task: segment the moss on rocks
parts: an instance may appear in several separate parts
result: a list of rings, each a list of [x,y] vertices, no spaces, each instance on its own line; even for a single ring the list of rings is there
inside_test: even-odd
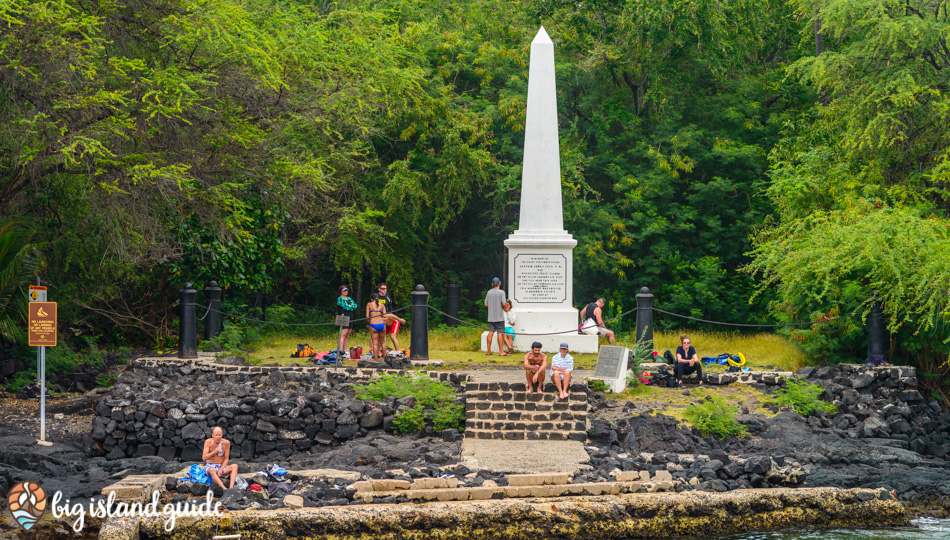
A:
[[[903,506],[883,490],[812,488],[792,489],[741,490],[725,493],[693,492],[612,496],[487,501],[481,502],[357,506],[259,512],[251,511],[233,512],[232,519],[238,523],[218,524],[216,520],[181,519],[172,533],[164,532],[162,519],[143,519],[139,530],[141,539],[205,539],[220,534],[237,532],[239,526],[242,539],[355,539],[360,538],[438,540],[457,537],[462,530],[469,539],[607,538],[658,538],[676,535],[706,535],[797,528],[835,528],[905,526],[909,524]]]

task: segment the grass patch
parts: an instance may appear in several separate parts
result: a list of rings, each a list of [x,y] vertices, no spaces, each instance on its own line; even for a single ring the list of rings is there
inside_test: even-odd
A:
[[[720,398],[740,408],[746,407],[750,413],[771,417],[776,415],[766,407],[771,398],[770,394],[765,394],[746,384],[732,384],[724,386],[708,385],[689,387],[689,395],[683,395],[683,388],[667,388],[641,384],[636,386],[626,388],[621,394],[606,394],[609,399],[631,401],[654,408],[653,414],[663,414],[691,426],[696,426],[684,413],[700,401],[709,397]]]
[[[808,359],[802,350],[781,336],[769,333],[746,335],[734,333],[718,333],[695,331],[677,331],[675,332],[656,332],[654,336],[654,348],[662,355],[664,350],[669,349],[675,353],[676,348],[680,343],[679,335],[685,333],[690,336],[692,344],[696,349],[699,357],[717,356],[723,353],[735,354],[741,352],[747,360],[747,367],[754,369],[774,369],[790,371],[796,371],[808,364]],[[724,370],[726,366],[708,368],[714,371],[718,369]]]
[[[793,371],[807,364],[804,353],[782,337],[774,334],[743,335],[727,333],[688,332],[700,356],[713,356],[727,352],[731,354],[742,352],[747,360],[747,366],[753,369],[777,369]],[[500,368],[519,366],[523,361],[523,355],[518,353],[508,357],[499,357],[496,349],[492,356],[485,356],[478,348],[482,330],[466,326],[454,328],[441,326],[429,329],[429,358],[443,361],[446,369]],[[299,343],[308,343],[318,351],[335,350],[339,333],[331,328],[309,329],[305,332],[298,328],[287,332],[271,332],[246,341],[250,352],[242,353],[250,363],[277,363],[281,364],[300,363],[300,359],[289,357]],[[661,353],[668,348],[675,351],[681,332],[657,332],[654,337],[654,349]],[[369,351],[369,330],[358,326],[350,335],[349,346],[362,346],[365,352]],[[577,370],[590,370],[596,367],[596,354],[573,354]],[[398,336],[400,348],[409,348],[410,334],[407,326]],[[618,335],[618,344],[630,347],[634,346],[634,337],[631,333]],[[725,366],[703,367],[711,371],[724,370]],[[392,345],[387,336],[387,346]],[[233,339],[223,340],[233,343]]]

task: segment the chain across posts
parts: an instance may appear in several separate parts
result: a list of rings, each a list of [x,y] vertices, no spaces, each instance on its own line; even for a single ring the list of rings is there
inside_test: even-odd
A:
[[[410,339],[410,359],[417,360],[429,360],[428,333],[428,300],[429,294],[423,285],[419,284],[411,294],[412,309],[411,307],[412,321]]]
[[[181,306],[179,338],[179,352],[178,357],[184,359],[197,358],[197,335],[196,302],[197,292],[190,282],[184,284],[184,288],[180,292],[180,302]]]
[[[886,352],[885,341],[885,327],[883,317],[882,305],[876,294],[875,295],[868,319],[868,359],[871,360],[877,355],[883,360]]]
[[[220,335],[222,329],[221,322],[221,302],[222,290],[216,281],[209,281],[204,290],[204,297],[209,310],[205,318],[204,329],[204,339],[208,340]]]
[[[445,324],[450,327],[457,327],[458,325],[457,318],[459,313],[461,286],[453,280],[447,285],[446,300],[446,310],[448,315],[445,319]]]
[[[653,335],[654,295],[651,294],[648,287],[641,287],[640,294],[636,295],[637,308],[636,327],[636,343],[649,343],[650,349],[652,350]]]

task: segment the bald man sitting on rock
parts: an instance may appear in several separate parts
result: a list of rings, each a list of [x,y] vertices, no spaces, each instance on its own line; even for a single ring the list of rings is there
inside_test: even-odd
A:
[[[205,441],[202,454],[202,458],[206,463],[205,472],[211,477],[212,481],[224,490],[226,489],[221,478],[230,476],[230,483],[229,488],[233,488],[238,474],[238,468],[236,464],[232,464],[228,465],[231,443],[227,440],[223,438],[223,428],[216,426],[212,432],[212,437]]]

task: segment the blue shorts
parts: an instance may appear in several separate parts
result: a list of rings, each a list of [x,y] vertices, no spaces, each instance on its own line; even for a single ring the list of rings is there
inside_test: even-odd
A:
[[[510,337],[515,337],[515,333],[513,327],[507,326],[505,328],[505,333]]]
[[[384,331],[386,327],[384,323],[381,323],[377,324],[370,324],[369,327],[378,332],[382,332]]]
[[[206,463],[205,472],[209,476],[211,476],[211,472],[212,470],[217,474],[220,476],[221,468],[221,464],[209,464],[211,463],[207,464]]]

